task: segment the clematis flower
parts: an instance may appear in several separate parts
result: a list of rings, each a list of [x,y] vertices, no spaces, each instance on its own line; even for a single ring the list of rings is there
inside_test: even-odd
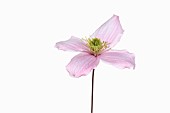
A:
[[[89,38],[83,39],[78,38],[73,36],[69,39],[65,41],[57,42],[55,46],[57,48],[61,50],[68,51],[73,51],[80,52],[78,55],[74,56],[66,67],[67,70],[71,76],[78,77],[86,75],[98,65],[100,60],[107,62],[112,65],[114,66],[122,69],[127,68],[135,68],[135,59],[134,54],[127,52],[129,51],[123,50],[112,50],[111,48],[115,46],[119,41],[124,31],[122,28],[121,23],[120,25],[119,17],[115,15],[114,15],[96,30]]]

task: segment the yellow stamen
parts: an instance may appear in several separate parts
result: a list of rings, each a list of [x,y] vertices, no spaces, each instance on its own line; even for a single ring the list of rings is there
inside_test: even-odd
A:
[[[107,48],[108,48],[108,43],[100,40],[99,38],[87,38],[89,39],[84,39],[86,42],[87,47],[89,48],[91,53],[96,56],[100,54],[101,52]]]

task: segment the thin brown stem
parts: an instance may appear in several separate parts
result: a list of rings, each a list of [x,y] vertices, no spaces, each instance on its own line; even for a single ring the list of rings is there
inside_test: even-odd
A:
[[[93,113],[93,96],[94,84],[94,73],[95,69],[93,69],[92,76],[92,88],[91,101],[91,113]]]

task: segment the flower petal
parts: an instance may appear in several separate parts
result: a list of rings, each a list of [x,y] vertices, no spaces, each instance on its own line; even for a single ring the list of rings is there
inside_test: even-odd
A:
[[[85,43],[80,39],[76,37],[72,36],[69,40],[58,42],[56,43],[55,47],[61,50],[64,50],[67,51],[65,50],[70,51],[87,51],[88,49]]]
[[[111,50],[113,51],[109,51],[104,53],[100,55],[101,60],[105,61],[111,64],[112,65],[116,66],[116,67],[124,69],[122,68],[129,68],[133,67],[134,70],[135,66],[135,58],[134,54],[128,52],[124,50],[118,50],[120,51],[116,50]]]
[[[81,53],[72,58],[70,62],[66,67],[67,71],[69,72],[71,76],[78,77],[86,75],[99,64],[99,58],[87,53]]]
[[[99,38],[103,41],[110,43],[110,46],[115,46],[120,39],[122,35],[124,30],[123,30],[119,20],[119,17],[115,15],[114,14],[111,18],[102,25],[93,33],[91,37],[93,38],[94,37]]]

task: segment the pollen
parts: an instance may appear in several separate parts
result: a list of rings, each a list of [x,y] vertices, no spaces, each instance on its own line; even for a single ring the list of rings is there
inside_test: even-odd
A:
[[[85,40],[86,42],[86,44],[89,49],[92,55],[93,54],[95,56],[99,56],[97,55],[101,54],[101,52],[105,50],[107,47],[108,49],[108,43],[100,40],[99,38],[89,38]]]

